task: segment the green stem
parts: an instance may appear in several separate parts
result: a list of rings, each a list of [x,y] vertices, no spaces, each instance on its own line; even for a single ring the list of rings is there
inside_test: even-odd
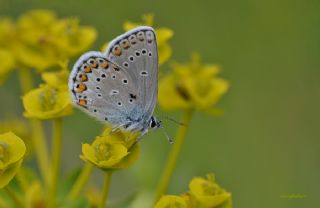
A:
[[[32,132],[32,142],[34,149],[40,173],[47,186],[48,182],[48,176],[47,172],[49,169],[49,162],[48,151],[44,133],[43,127],[40,121],[35,119],[30,119],[30,125]],[[20,85],[22,93],[23,94],[25,94],[33,88],[33,81],[31,71],[32,70],[24,68],[19,70],[18,70]]]
[[[48,193],[48,208],[55,208],[56,206],[56,199],[57,185],[58,181],[57,181],[59,174],[61,159],[62,136],[62,118],[58,118],[53,121],[53,130],[52,159],[52,168],[51,168]]]
[[[9,196],[16,205],[16,207],[20,208],[24,208],[25,206],[22,202],[21,200],[12,189],[7,186],[4,189]]]
[[[70,200],[74,200],[79,194],[87,182],[88,181],[93,169],[93,165],[90,163],[86,163],[82,169],[81,172],[73,186],[70,192],[69,191],[68,199]]]
[[[161,196],[161,195],[165,193],[169,184],[172,175],[179,155],[186,136],[187,131],[192,117],[193,112],[192,110],[188,110],[183,113],[183,115],[181,121],[182,124],[185,124],[180,126],[176,135],[175,140],[168,157],[166,164],[159,182],[155,197],[155,204]]]
[[[45,139],[44,130],[41,121],[34,119],[30,119],[30,121],[32,132],[32,142],[36,156],[37,162],[39,167],[40,173],[47,186],[49,182],[48,172],[49,170],[49,162],[47,144]]]
[[[18,70],[19,76],[20,85],[23,93],[24,94],[31,90],[33,87],[33,81],[31,71],[31,69],[28,69],[25,68]]]
[[[109,190],[111,180],[112,172],[108,171],[106,171],[104,177],[103,191],[102,194],[99,206],[99,208],[106,208],[106,202]]]
[[[27,179],[23,170],[23,168],[20,168],[17,173],[15,177],[17,180],[23,192],[26,193],[29,185],[29,183]]]

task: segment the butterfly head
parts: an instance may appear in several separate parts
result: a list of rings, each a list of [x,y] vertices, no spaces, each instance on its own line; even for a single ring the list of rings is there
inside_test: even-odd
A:
[[[154,116],[151,116],[149,123],[149,128],[154,129],[160,128],[161,126],[161,121],[156,119]]]

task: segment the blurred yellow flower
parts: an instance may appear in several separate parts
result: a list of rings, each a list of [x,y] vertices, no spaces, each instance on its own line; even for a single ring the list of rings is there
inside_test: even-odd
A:
[[[61,90],[68,90],[68,82],[69,72],[67,68],[67,62],[63,62],[62,64],[61,62],[61,68],[59,71],[49,72],[43,72],[41,75],[42,79],[46,82],[47,85],[53,88]]]
[[[160,199],[156,204],[154,207],[155,208],[187,208],[189,207],[187,202],[185,198],[179,196],[169,195],[165,195],[160,198]]]
[[[97,36],[97,32],[93,27],[85,26],[79,26],[79,19],[75,18],[70,18],[68,19],[64,19],[60,20],[54,25],[53,29],[53,33],[56,34],[57,41],[56,44],[62,54],[63,58],[67,59],[80,53],[87,50],[92,44],[95,40]]]
[[[0,137],[0,188],[2,188],[6,186],[12,179],[15,175],[19,168],[23,160],[23,157],[26,151],[26,147],[22,139],[21,139],[11,132],[7,132],[9,133],[1,134]]]
[[[82,144],[82,155],[80,157],[84,160],[92,163],[99,168],[105,170],[123,169],[129,166],[134,163],[137,159],[139,155],[139,146],[132,143],[133,138],[126,138],[126,134],[117,131],[115,132],[109,132],[105,131],[102,135],[97,137],[92,144]]]
[[[13,54],[10,51],[6,50],[0,48],[0,85],[1,85],[9,74],[14,68],[15,66],[15,62]]]
[[[11,131],[15,133],[18,137],[22,138],[27,148],[25,156],[25,159],[27,159],[31,154],[33,150],[33,147],[31,143],[31,132],[27,123],[23,119],[19,118],[14,118],[10,117],[3,120],[0,120],[0,134]]]
[[[7,18],[1,18],[0,21],[0,48],[6,49],[8,50],[11,48],[12,44],[16,39],[17,36],[16,31],[16,26],[11,19]]]
[[[52,119],[69,115],[72,113],[72,106],[69,94],[67,90],[59,90],[51,87],[47,85],[43,85],[36,89],[30,91],[22,97],[23,103],[25,109],[24,116],[29,118],[46,119]]]
[[[231,202],[231,193],[227,192],[218,185],[215,181],[215,179],[213,174],[209,174],[205,180],[205,178],[197,177],[193,178],[189,184],[189,188],[191,196],[195,199],[193,201],[192,199],[193,207],[216,208],[214,207],[225,208],[230,208],[232,207]]]
[[[13,51],[19,61],[24,65],[30,68],[34,68],[40,71],[42,71],[48,68],[56,65],[59,61],[67,59],[84,51],[91,45],[96,38],[96,31],[91,27],[79,26],[79,22],[76,18],[66,19],[58,19],[53,11],[47,10],[32,10],[20,16],[17,22],[17,28],[18,40],[13,45]]]
[[[193,54],[191,63],[185,64],[180,64],[176,63],[172,65],[172,72],[171,72],[159,80],[159,95],[158,97],[160,106],[165,110],[186,109],[195,109],[204,111],[210,113],[214,113],[218,111],[213,107],[224,93],[225,94],[229,87],[229,84],[226,80],[216,77],[220,70],[218,66],[210,64],[206,65],[201,64],[199,54]]]
[[[164,63],[171,57],[172,53],[172,49],[168,42],[173,36],[174,34],[173,30],[170,29],[165,27],[156,27],[155,30],[157,38],[159,57],[159,63],[160,65]],[[142,16],[142,22],[137,23],[129,21],[126,21],[123,26],[124,30],[128,31],[136,27],[144,25],[153,27],[154,23],[154,15],[152,14],[146,14]]]

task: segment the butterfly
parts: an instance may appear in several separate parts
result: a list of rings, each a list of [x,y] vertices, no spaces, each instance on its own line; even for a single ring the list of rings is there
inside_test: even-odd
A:
[[[95,118],[110,125],[115,129],[121,129],[126,131],[139,132],[141,137],[151,129],[161,128],[161,122],[153,114],[156,104],[158,92],[158,52],[155,32],[153,28],[146,26],[140,26],[125,33],[117,37],[109,43],[105,53],[92,51],[83,54],[75,63],[69,78],[69,90],[72,96],[72,102],[78,107]]]

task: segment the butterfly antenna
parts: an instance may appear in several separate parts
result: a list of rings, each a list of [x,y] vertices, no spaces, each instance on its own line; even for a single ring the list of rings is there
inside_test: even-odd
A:
[[[160,118],[168,120],[173,122],[174,123],[175,123],[182,126],[187,126],[187,125],[176,120],[167,116],[164,116],[160,117]]]
[[[161,128],[167,139],[170,144],[173,144],[174,142],[172,138],[168,135],[163,126],[159,127]]]

